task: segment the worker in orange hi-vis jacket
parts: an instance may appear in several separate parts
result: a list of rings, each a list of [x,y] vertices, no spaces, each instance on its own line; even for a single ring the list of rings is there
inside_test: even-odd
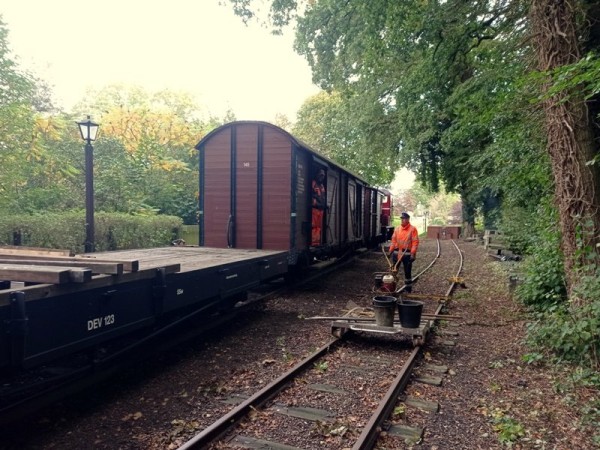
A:
[[[399,254],[403,265],[405,277],[406,292],[412,292],[412,263],[416,258],[419,242],[417,229],[410,224],[410,215],[405,212],[401,212],[401,224],[395,228],[388,251],[391,258],[394,264],[398,261]]]
[[[326,203],[326,194],[325,187],[323,183],[325,178],[325,173],[323,169],[320,169],[312,183],[312,223],[311,242],[311,246],[321,246],[323,220],[324,212],[327,208]]]

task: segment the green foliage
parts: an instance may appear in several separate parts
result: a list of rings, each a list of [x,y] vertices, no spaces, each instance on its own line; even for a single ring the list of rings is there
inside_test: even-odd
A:
[[[500,443],[510,447],[519,440],[518,439],[525,436],[525,428],[517,420],[507,415],[501,410],[497,409],[492,414],[492,418],[494,430],[498,433],[498,439]]]
[[[36,116],[34,108],[34,100],[36,95],[35,84],[33,78],[21,71],[15,61],[11,57],[11,53],[8,44],[8,31],[0,18],[0,168],[0,209],[3,205],[4,200],[22,188],[22,184],[27,178],[21,174],[28,171],[27,162],[34,162],[43,156],[43,152],[34,139],[34,134]]]
[[[394,408],[393,413],[392,413],[395,418],[398,418],[405,415],[406,411],[406,405],[404,404],[400,404],[400,405]]]
[[[550,242],[538,240],[538,246],[533,254],[525,258],[523,262],[523,268],[525,272],[525,278],[523,283],[517,287],[516,292],[517,296],[524,304],[535,308],[539,310],[544,310],[553,308],[566,299],[566,288],[564,274],[562,255],[558,249],[558,237],[557,233],[550,233],[546,234]]]
[[[558,231],[551,226],[557,221],[555,210],[549,204],[543,204],[532,210],[522,208],[505,211],[503,226],[505,237],[514,247],[519,247],[528,255],[522,264],[525,274],[524,282],[515,290],[519,300],[534,310],[534,321],[528,325],[528,341],[534,350],[525,357],[527,362],[534,363],[540,360],[540,355],[548,351],[559,360],[564,360],[580,364],[584,367],[598,367],[600,351],[600,271],[596,250],[583,245],[584,239],[579,240],[581,254],[579,259],[586,262],[575,269],[578,273],[568,298],[562,264],[562,256],[559,250],[560,237]]]
[[[313,364],[315,368],[318,372],[323,373],[327,371],[328,367],[328,362],[326,361],[322,361],[320,362],[316,362]]]
[[[371,184],[383,186],[389,186],[398,167],[398,161],[395,153],[389,151],[389,145],[381,145],[376,141],[370,141],[369,122],[372,118],[358,97],[349,95],[343,96],[338,92],[327,93],[321,92],[305,101],[298,112],[297,121],[292,130],[293,134],[308,144],[314,149],[367,180]]]
[[[532,347],[550,350],[557,359],[574,362],[584,367],[596,369],[600,366],[600,267],[595,264],[590,264],[594,267],[582,267],[577,269],[580,273],[570,295],[569,302],[556,302],[544,308],[535,316],[537,320],[528,326],[528,340]],[[595,261],[596,256],[595,252],[589,249],[590,260]],[[551,296],[551,288],[547,286],[546,297]],[[543,289],[540,282],[539,291]]]
[[[531,353],[524,354],[521,358],[524,362],[530,365],[535,365],[539,363],[544,361],[545,357],[542,353],[536,352],[529,352]]]
[[[149,92],[134,86],[112,85],[90,95],[88,108],[102,115],[102,139],[97,140],[97,186],[98,208],[102,210],[128,212],[138,214],[156,213],[180,216],[187,225],[197,222],[198,156],[194,146],[212,125],[199,120],[201,112],[190,94],[169,91]]]
[[[599,348],[598,340],[600,335],[600,309],[599,305],[585,306],[573,312],[566,303],[548,308],[546,311],[535,314],[536,321],[529,324],[527,342],[534,348],[539,348],[550,352],[559,361],[568,361],[588,367],[596,367]]]
[[[590,99],[600,92],[600,58],[598,54],[592,51],[582,58],[573,64],[561,66],[553,71],[552,76],[552,84],[542,98],[546,99],[558,94],[568,92],[574,89],[578,91],[583,91],[586,99]]]
[[[566,300],[566,288],[563,264],[563,256],[559,249],[560,245],[560,233],[555,227],[558,217],[557,211],[550,203],[548,198],[541,203],[528,208],[517,207],[505,208],[501,226],[505,241],[511,250],[524,256],[521,269],[524,273],[524,281],[516,289],[517,296],[522,303],[537,310],[544,310],[550,308]]]
[[[101,238],[97,246],[97,251],[130,248],[147,248],[170,245],[172,241],[180,236],[181,232],[182,221],[179,217],[162,215],[143,216],[118,213],[101,213],[96,216],[96,232]]]
[[[600,444],[600,397],[587,395],[589,392],[598,391],[600,388],[600,375],[596,367],[575,367],[564,370],[560,377],[555,379],[553,390],[564,397],[566,403],[583,404],[579,410],[581,415],[581,424],[597,431],[593,437],[594,442]],[[580,396],[579,401],[572,402],[578,396]]]
[[[500,224],[500,228],[504,234],[503,238],[509,249],[518,254],[523,255],[535,255],[540,244],[543,248],[549,240],[549,245],[559,245],[559,235],[555,232],[543,231],[552,229],[554,225],[558,220],[558,214],[555,207],[550,203],[551,199],[548,196],[539,203],[525,207],[504,205],[503,212]]]
[[[198,167],[198,154],[193,148],[210,126],[196,119],[198,111],[190,96],[166,91],[150,94],[138,88],[110,86],[104,90],[88,96],[91,105],[79,106],[80,110],[95,111],[101,126],[99,138],[94,144],[94,199],[96,211],[119,212],[142,215],[157,214],[180,216],[187,224],[197,223]],[[0,211],[8,215],[15,211],[32,214],[43,211],[58,212],[85,207],[85,152],[75,124],[76,118],[66,114],[50,116],[35,115],[28,99],[34,95],[25,89],[20,96],[6,98],[6,104],[0,103],[0,148],[5,151],[0,151]],[[18,72],[2,73],[2,62],[0,58],[0,79],[9,85],[13,94],[18,93]],[[14,114],[16,107],[21,108],[17,118]],[[4,61],[6,67],[12,68],[9,62]]]
[[[393,171],[397,163],[407,167],[417,174],[417,180],[436,193],[443,183],[448,192],[460,193],[466,213],[464,219],[472,225],[476,212],[481,213],[488,228],[495,224],[501,202],[507,200],[507,194],[533,202],[549,186],[547,161],[538,157],[544,150],[540,115],[533,112],[528,102],[531,95],[518,83],[527,66],[522,41],[526,29],[518,24],[526,15],[526,5],[520,2],[426,2],[414,1],[390,2],[378,0],[366,3],[335,0],[312,2],[298,19],[296,48],[311,64],[314,80],[322,87],[337,94],[349,112],[334,116],[343,126],[328,128],[327,139],[350,138],[360,143],[356,150],[340,145],[339,149],[363,167],[368,159],[359,155],[370,154],[377,174]],[[287,8],[278,2],[271,2],[271,8],[283,12]],[[253,2],[232,1],[247,9]],[[520,162],[532,162],[534,167]]]
[[[85,211],[74,211],[65,213],[52,213],[25,215],[0,215],[0,245],[13,245],[15,236],[20,235],[21,245],[33,247],[68,249],[76,253],[84,252],[85,232]],[[121,213],[97,213],[95,217],[95,238],[97,251],[138,248],[146,248],[169,245],[172,241],[179,236],[182,223],[180,218],[169,216],[134,216]]]

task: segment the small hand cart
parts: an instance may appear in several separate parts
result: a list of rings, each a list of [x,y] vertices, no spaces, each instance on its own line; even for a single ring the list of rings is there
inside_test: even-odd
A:
[[[420,346],[423,344],[430,327],[430,320],[426,319],[422,319],[418,328],[408,328],[402,327],[400,323],[395,323],[390,327],[376,324],[375,319],[357,318],[347,317],[349,318],[340,318],[331,322],[331,334],[337,337],[341,337],[349,331],[360,331],[370,333],[376,333],[398,335],[408,335],[412,337],[413,346]]]

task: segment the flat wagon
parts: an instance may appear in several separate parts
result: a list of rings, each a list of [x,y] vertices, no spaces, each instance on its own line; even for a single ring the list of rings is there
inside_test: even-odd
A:
[[[166,247],[159,248],[87,254],[73,257],[46,256],[42,257],[22,256],[0,267],[0,277],[13,279],[0,288],[0,369],[28,368],[74,353],[94,349],[111,340],[141,330],[156,331],[173,320],[200,312],[208,314],[230,305],[231,300],[271,278],[279,277],[287,272],[287,252],[267,250],[238,250],[191,247]]]

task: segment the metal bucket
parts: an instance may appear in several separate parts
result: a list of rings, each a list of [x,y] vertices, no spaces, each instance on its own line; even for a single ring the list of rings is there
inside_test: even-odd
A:
[[[392,296],[375,296],[373,299],[373,306],[375,314],[375,321],[378,326],[393,327],[393,323],[396,306],[396,298]]]

